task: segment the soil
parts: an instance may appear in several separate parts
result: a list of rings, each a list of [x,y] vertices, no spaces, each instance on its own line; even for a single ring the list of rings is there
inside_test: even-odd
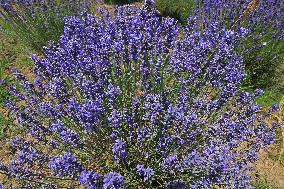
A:
[[[261,158],[255,164],[256,171],[255,175],[257,179],[260,178],[266,178],[268,182],[272,184],[275,188],[280,189],[284,189],[284,160],[279,158],[275,159],[275,158],[272,159],[273,155],[275,157],[284,157],[283,148],[279,152],[279,149],[275,149],[275,147],[271,147],[273,148],[268,150],[261,152]]]

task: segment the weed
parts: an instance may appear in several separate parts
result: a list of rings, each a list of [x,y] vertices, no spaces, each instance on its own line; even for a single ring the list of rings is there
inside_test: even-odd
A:
[[[259,178],[255,181],[253,185],[254,185],[255,189],[276,189],[276,187],[272,184],[274,183],[269,182],[266,178],[262,176],[262,177]]]

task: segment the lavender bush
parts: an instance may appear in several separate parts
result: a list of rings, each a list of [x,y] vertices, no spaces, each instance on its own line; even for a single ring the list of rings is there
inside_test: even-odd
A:
[[[196,10],[196,15],[199,21],[201,28],[206,28],[208,24],[217,20],[219,23],[219,27],[223,27],[235,29],[241,27],[245,27],[249,30],[247,36],[243,42],[238,46],[238,50],[245,53],[244,62],[246,68],[246,72],[248,75],[244,84],[247,87],[258,88],[256,87],[266,88],[271,85],[274,80],[275,74],[279,64],[283,63],[284,51],[283,52],[284,46],[284,2],[280,0],[245,0],[247,1],[207,0],[201,1],[197,0],[198,6]]]
[[[189,15],[198,20],[200,29],[205,28],[213,22],[218,21],[220,27],[225,27],[229,29],[234,29],[242,27],[246,27],[248,31],[247,37],[243,41],[237,48],[239,52],[245,52],[244,65],[245,63],[247,76],[244,85],[247,88],[269,88],[274,81],[277,74],[276,70],[283,61],[284,53],[284,42],[283,38],[284,22],[284,3],[280,0],[219,0],[184,0],[178,1],[166,0],[157,1],[157,8],[161,11],[162,15],[176,18],[185,25]],[[189,7],[195,7],[193,9]]]
[[[0,24],[4,26],[4,30],[10,31],[13,35],[13,33],[21,39],[27,45],[31,47],[37,51],[42,51],[42,46],[46,45],[49,40],[57,40],[63,32],[64,24],[64,17],[67,15],[80,15],[81,12],[93,12],[97,2],[96,0],[71,0],[73,1],[65,0],[0,0]]]
[[[14,123],[26,130],[22,135],[9,139],[12,156],[0,164],[1,173],[6,175],[7,180],[2,181],[7,185],[12,178],[26,188],[122,188],[251,188],[250,166],[258,157],[258,150],[274,142],[274,131],[265,122],[265,116],[259,113],[261,109],[254,101],[257,96],[263,93],[258,89],[254,94],[240,91],[240,86],[245,77],[244,67],[242,63],[242,56],[234,51],[235,47],[248,32],[244,27],[237,30],[220,29],[217,22],[209,24],[207,28],[200,31],[196,22],[189,22],[188,27],[181,27],[174,19],[158,17],[156,9],[149,8],[153,1],[147,1],[142,8],[126,6],[117,8],[115,15],[111,17],[108,12],[101,10],[99,17],[85,14],[80,17],[75,16],[67,17],[65,21],[64,33],[60,38],[58,43],[51,43],[44,50],[44,57],[33,56],[35,80],[31,82],[18,72],[14,71],[16,77],[21,83],[21,87],[11,87],[3,81],[2,83],[18,100],[9,100],[7,105],[15,119]]]

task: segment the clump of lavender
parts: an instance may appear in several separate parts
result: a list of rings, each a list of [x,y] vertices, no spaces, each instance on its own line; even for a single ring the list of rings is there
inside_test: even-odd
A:
[[[47,42],[51,40],[57,40],[63,32],[64,24],[64,17],[67,15],[79,15],[83,12],[93,12],[95,6],[97,1],[87,0],[46,0],[0,0],[0,23],[4,26],[4,30],[9,31],[9,35],[14,34],[20,38],[26,45],[32,48],[37,51],[42,51],[42,46],[46,45]]]
[[[277,71],[279,67],[283,63],[284,51],[284,11],[283,13],[284,5],[284,1],[273,0],[269,1],[259,0],[256,6],[255,10],[250,13],[242,24],[246,24],[250,29],[250,33],[248,38],[244,42],[242,46],[247,53],[244,59],[248,76],[246,83],[255,87],[269,88],[269,86],[273,85],[273,82],[277,81],[276,76]]]
[[[190,22],[194,17],[199,23],[199,28],[206,28],[208,24],[218,21],[219,27],[231,28],[235,30],[244,27],[248,29],[247,37],[238,46],[238,51],[244,52],[244,63],[246,67],[246,71],[248,75],[245,82],[246,87],[251,86],[255,88],[259,87],[264,88],[269,86],[274,79],[277,67],[283,62],[284,35],[284,5],[283,1],[275,0],[253,0],[241,1],[211,0],[205,0],[201,2],[197,0],[197,4],[198,4],[195,15],[192,15],[189,20]]]
[[[0,170],[21,183],[27,183],[34,186],[49,186],[51,182],[54,188],[72,187],[81,185],[90,188],[175,188],[209,188],[215,186],[226,188],[251,188],[250,166],[258,157],[258,150],[274,142],[274,130],[268,127],[260,113],[261,108],[255,104],[255,98],[263,92],[259,90],[254,94],[240,91],[240,86],[245,77],[244,67],[242,63],[242,57],[235,52],[235,47],[246,33],[245,29],[238,31],[219,28],[217,22],[211,23],[205,30],[196,30],[197,25],[192,24],[185,27],[179,26],[174,19],[160,17],[155,9],[149,8],[153,1],[146,1],[142,8],[128,6],[118,7],[113,17],[107,11],[101,11],[99,17],[85,14],[80,17],[76,16],[67,17],[65,21],[64,33],[60,38],[58,43],[52,43],[44,49],[44,58],[33,56],[35,80],[31,82],[20,73],[15,71],[15,76],[21,83],[21,88],[10,87],[2,82],[18,100],[7,103],[18,125],[25,129],[31,142],[15,139],[10,141],[14,156],[10,163],[4,163]],[[14,163],[31,156],[30,161],[21,161],[21,168],[13,169]],[[25,143],[27,150],[23,150],[21,143]]]

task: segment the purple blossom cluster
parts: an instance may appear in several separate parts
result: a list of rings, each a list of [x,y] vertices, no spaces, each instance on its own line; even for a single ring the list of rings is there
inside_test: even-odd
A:
[[[126,143],[124,141],[117,139],[115,142],[115,143],[112,148],[113,155],[116,161],[119,162],[127,162],[128,158],[127,157],[128,155],[126,149]]]
[[[48,167],[55,172],[57,176],[73,178],[78,177],[78,172],[79,174],[82,170],[82,166],[80,162],[78,161],[76,157],[69,152],[67,152],[62,155],[58,157],[55,157],[49,162]]]
[[[101,9],[98,16],[84,14],[80,17],[74,16],[66,17],[64,31],[58,43],[51,43],[44,50],[44,58],[33,56],[35,79],[32,83],[16,72],[21,88],[10,91],[17,94],[18,100],[8,102],[9,107],[13,112],[19,126],[23,127],[37,145],[33,146],[25,141],[19,142],[18,146],[25,143],[25,151],[18,147],[10,164],[0,167],[3,172],[13,166],[13,162],[28,159],[32,162],[43,161],[40,165],[43,171],[39,172],[31,168],[27,170],[17,169],[18,174],[29,175],[28,181],[38,183],[49,183],[50,179],[54,179],[53,184],[59,188],[66,187],[59,179],[68,179],[88,188],[103,188],[107,189],[130,188],[210,188],[214,186],[225,188],[251,188],[250,163],[256,160],[260,149],[274,142],[274,130],[265,123],[264,117],[259,113],[261,109],[255,102],[256,96],[262,94],[259,90],[254,94],[241,91],[240,87],[245,77],[245,73],[241,55],[236,52],[235,48],[246,34],[246,29],[232,30],[219,27],[218,20],[212,23],[202,30],[197,29],[197,23],[190,23],[185,27],[181,26],[173,19],[160,17],[155,9],[149,8],[153,1],[146,1],[143,7],[139,8],[128,5],[116,8],[114,16]],[[18,181],[25,181],[26,177],[19,177]],[[31,153],[41,154],[35,157]]]
[[[150,180],[151,180],[151,179],[154,174],[154,173],[153,169],[149,168],[148,166],[146,169],[144,165],[137,165],[137,174],[143,177],[144,178],[143,181],[146,182]]]
[[[111,173],[107,174],[103,181],[103,188],[106,189],[120,189],[124,188],[125,184],[123,177],[121,174],[113,172],[109,172]]]
[[[84,170],[80,175],[78,179],[79,181],[82,185],[87,187],[91,189],[95,189],[100,187],[100,178],[101,176],[97,173],[92,171]]]

